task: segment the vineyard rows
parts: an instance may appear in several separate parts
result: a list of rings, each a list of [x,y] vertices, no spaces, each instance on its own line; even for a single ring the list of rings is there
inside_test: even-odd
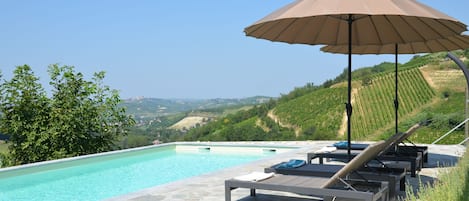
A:
[[[346,97],[347,93],[346,88],[340,87],[342,88],[331,88],[321,89],[311,94],[303,96],[283,104],[278,105],[274,111],[277,116],[282,117],[281,121],[293,125],[303,128],[303,130],[314,128],[315,132],[322,136],[328,136],[334,139],[337,135],[337,131],[341,128],[342,119],[345,109],[344,103],[346,102]]]
[[[352,134],[356,139],[364,137],[382,128],[393,124],[395,120],[395,111],[394,106],[395,92],[394,73],[390,73],[376,78],[374,78],[371,85],[361,87],[355,95],[353,104],[352,127]],[[417,67],[409,70],[399,71],[399,115],[404,116],[410,113],[416,109],[429,102],[435,95],[435,93],[425,80]]]

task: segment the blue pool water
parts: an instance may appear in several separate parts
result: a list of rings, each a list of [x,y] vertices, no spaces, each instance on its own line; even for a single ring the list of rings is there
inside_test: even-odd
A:
[[[46,200],[50,201],[57,200],[100,200],[128,193],[150,187],[217,170],[245,163],[271,155],[271,153],[245,154],[221,153],[213,153],[209,151],[199,151],[179,153],[174,148],[160,150],[146,151],[141,153],[123,156],[100,157],[75,161],[73,165],[56,166],[52,168],[42,167],[41,171],[30,170],[26,173],[22,172],[12,176],[0,176],[0,200]]]

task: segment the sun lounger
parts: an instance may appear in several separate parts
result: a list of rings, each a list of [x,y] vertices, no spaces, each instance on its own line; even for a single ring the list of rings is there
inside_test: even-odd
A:
[[[353,179],[361,179],[377,181],[387,181],[389,184],[389,195],[390,199],[395,197],[398,191],[405,191],[405,181],[406,169],[396,168],[384,168],[366,167],[362,167],[347,176]],[[286,163],[280,163],[264,169],[265,173],[272,173],[288,175],[316,176],[319,177],[329,177],[333,175],[345,166],[343,165],[319,164],[305,164],[301,166],[293,167],[287,167],[281,166]]]
[[[422,153],[416,151],[415,154],[398,154],[400,153],[388,154],[388,153],[395,148],[397,142],[401,140],[410,135],[409,133],[415,132],[413,131],[417,128],[413,127],[405,133],[398,133],[394,135],[387,140],[387,146],[380,155],[375,158],[376,160],[381,161],[395,161],[395,166],[405,168],[409,170],[411,174],[411,177],[415,177],[417,171],[421,170],[423,163]],[[313,159],[318,158],[320,164],[323,164],[323,159],[325,158],[342,160],[346,161],[349,160],[349,156],[346,150],[336,149],[338,150],[328,152],[324,152],[320,151],[312,152],[307,154],[307,161],[310,165]],[[351,158],[355,157],[364,150],[351,150]],[[409,164],[410,164],[410,168],[406,168]]]
[[[366,180],[345,179],[349,174],[363,166],[363,164],[373,159],[388,146],[383,140],[367,147],[364,151],[359,154],[334,174],[330,177],[305,176],[276,174],[271,177],[257,181],[247,180],[241,180],[234,178],[225,181],[225,201],[231,201],[231,191],[237,188],[246,188],[251,189],[251,196],[255,196],[257,189],[295,193],[305,195],[317,196],[322,197],[326,200],[338,197],[349,199],[369,201],[374,201],[379,200],[384,201],[389,199],[389,193],[388,182]]]
[[[405,156],[387,155],[383,155],[376,157],[377,160],[382,161],[395,161],[394,167],[401,168],[406,168],[410,163],[410,169],[408,170],[411,174],[411,177],[416,177],[416,172],[421,170],[422,164],[422,158],[420,154],[416,156]],[[339,150],[329,153],[307,153],[307,160],[310,165],[313,159],[318,158],[320,164],[324,164],[324,158],[329,159],[336,159],[345,161],[349,159],[348,155],[346,150]],[[352,149],[351,154],[352,158],[355,157],[363,151],[353,150]]]
[[[426,146],[420,146],[416,145],[409,140],[409,137],[413,134],[416,129],[420,127],[420,124],[415,124],[417,125],[412,126],[409,130],[405,132],[405,135],[404,135],[395,142],[396,149],[394,149],[388,150],[387,155],[395,155],[397,154],[402,155],[413,156],[417,156],[417,153],[421,153],[423,160],[424,164],[428,162],[428,147]],[[370,144],[362,143],[352,143],[351,146],[351,150],[363,150]],[[337,149],[347,149],[348,147],[348,142],[344,141],[340,141],[342,142],[333,143],[335,144],[331,145]],[[407,141],[411,143],[408,145],[403,141]]]
[[[398,147],[394,150],[396,154],[414,153],[417,152],[421,153],[423,160],[424,163],[428,162],[428,147],[426,146],[418,146],[413,143],[409,140],[409,137],[422,125],[418,124],[415,124],[417,125],[412,126],[409,130],[404,133],[407,133],[403,136],[397,141],[395,146]],[[403,142],[405,141],[412,143],[410,144],[412,145],[408,145]]]

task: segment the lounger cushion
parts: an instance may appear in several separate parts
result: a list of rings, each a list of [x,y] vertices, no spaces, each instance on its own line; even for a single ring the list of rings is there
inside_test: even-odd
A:
[[[351,143],[351,149],[360,150],[364,150],[368,145],[369,147],[369,144],[357,143]],[[348,147],[348,142],[346,141],[342,141],[335,143],[332,145],[338,149],[347,149]]]
[[[252,173],[246,175],[238,176],[234,178],[235,180],[244,181],[253,181],[255,182],[264,180],[270,178],[275,174],[273,173],[256,172],[252,172]]]
[[[348,144],[348,142],[346,141],[342,141],[335,143],[332,145],[338,148],[347,148]]]
[[[281,163],[276,166],[275,168],[281,168],[285,169],[296,168],[300,167],[306,164],[306,161],[305,160],[291,159],[290,161]]]

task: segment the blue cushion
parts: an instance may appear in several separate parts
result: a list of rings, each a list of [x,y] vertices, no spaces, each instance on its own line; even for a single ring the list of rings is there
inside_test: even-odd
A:
[[[354,150],[363,150],[370,145],[368,144],[356,143],[352,143],[351,145],[351,149]],[[348,147],[348,142],[346,141],[342,141],[335,143],[332,145],[338,149],[347,149]]]
[[[295,168],[300,167],[306,164],[306,161],[305,160],[291,159],[290,161],[286,162],[284,162],[276,166],[275,168]]]
[[[338,148],[342,148],[343,149],[348,147],[348,142],[346,141],[342,141],[335,143],[332,145]]]

